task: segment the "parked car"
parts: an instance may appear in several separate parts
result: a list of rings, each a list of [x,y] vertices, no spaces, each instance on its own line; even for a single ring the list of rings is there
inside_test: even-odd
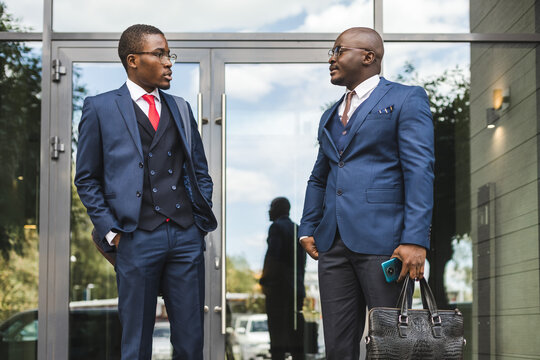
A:
[[[247,315],[240,315],[235,318],[231,336],[231,340],[236,357],[242,360],[250,360],[271,359],[269,351],[270,349],[270,339],[268,330],[267,315],[265,314],[251,314]]]
[[[70,310],[69,319],[70,326],[69,339],[69,359],[78,360],[94,360],[98,359],[109,360],[120,359],[121,326],[118,318],[117,309],[113,308],[82,308]],[[38,321],[37,310],[31,310],[15,314],[0,325],[0,359],[13,360],[37,360]]]

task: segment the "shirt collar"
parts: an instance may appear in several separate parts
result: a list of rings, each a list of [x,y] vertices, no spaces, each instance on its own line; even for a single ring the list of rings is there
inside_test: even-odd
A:
[[[141,87],[132,81],[128,78],[126,81],[126,84],[130,93],[132,99],[136,102],[140,99],[141,99],[143,95],[148,94],[153,95],[157,101],[160,101],[159,91],[156,87],[152,92],[148,93]]]
[[[377,74],[365,80],[357,86],[354,90],[356,94],[360,99],[364,97],[365,95],[369,93],[379,84],[380,80],[380,76]],[[348,93],[349,91],[345,92]]]

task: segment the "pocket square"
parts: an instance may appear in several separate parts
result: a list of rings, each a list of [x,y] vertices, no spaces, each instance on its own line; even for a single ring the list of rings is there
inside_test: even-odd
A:
[[[393,105],[390,106],[383,109],[378,110],[377,112],[380,114],[385,114],[392,113],[393,109]]]

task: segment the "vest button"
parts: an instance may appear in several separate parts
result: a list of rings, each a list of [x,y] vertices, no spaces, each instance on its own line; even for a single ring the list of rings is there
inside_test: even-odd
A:
[[[155,194],[158,190],[158,189],[154,187],[152,190]]]
[[[136,194],[137,197],[141,197],[141,192],[139,191],[137,191]]]
[[[156,172],[153,170],[151,170],[150,173],[151,175],[155,175]]]
[[[337,190],[337,195],[340,196],[343,194],[343,191],[340,189]]]
[[[172,156],[172,152],[170,151],[168,151],[167,154],[169,157]]]
[[[173,174],[173,170],[172,169],[168,169],[168,173],[172,175]]]
[[[343,151],[339,151],[339,155],[342,156],[343,155]]]
[[[345,164],[344,163],[343,161],[340,161],[338,164],[339,167],[342,168],[343,168]]]
[[[156,211],[160,211],[160,207],[156,205],[154,208]]]
[[[148,155],[148,157],[152,158],[153,157],[153,153],[151,152],[149,152]]]
[[[182,206],[178,203],[175,205],[177,209],[178,209]]]
[[[171,187],[171,188],[173,191],[177,189],[178,188],[174,185],[172,186]]]
[[[139,162],[139,167],[142,168],[144,167],[142,166],[144,166],[142,162]]]

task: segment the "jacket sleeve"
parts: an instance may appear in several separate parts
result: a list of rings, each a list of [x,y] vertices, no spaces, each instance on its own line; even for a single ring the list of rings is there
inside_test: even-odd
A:
[[[213,182],[208,171],[208,166],[201,137],[198,130],[197,124],[194,118],[190,105],[188,104],[191,126],[191,136],[192,142],[191,146],[192,162],[195,173],[197,184],[202,195],[211,208],[212,206]]]
[[[434,164],[434,127],[428,99],[425,90],[420,87],[413,87],[411,91],[405,100],[399,116],[398,135],[399,154],[404,182],[404,225],[400,244],[417,244],[429,249],[429,229],[432,215],[433,199]]]
[[[96,229],[98,238],[102,238],[112,229],[118,228],[117,221],[114,216],[104,197],[104,190],[102,184],[104,164],[103,163],[103,153],[101,131],[98,116],[93,105],[93,98],[87,97],[84,102],[81,120],[79,126],[79,131],[76,162],[76,171],[74,181],[80,198],[83,204],[86,208],[89,216]]]
[[[329,161],[321,147],[319,138],[319,148],[317,158],[311,174],[307,184],[302,219],[298,231],[298,237],[308,236],[312,236],[315,230],[319,224],[323,216],[323,208],[326,190],[327,179],[330,168]]]

